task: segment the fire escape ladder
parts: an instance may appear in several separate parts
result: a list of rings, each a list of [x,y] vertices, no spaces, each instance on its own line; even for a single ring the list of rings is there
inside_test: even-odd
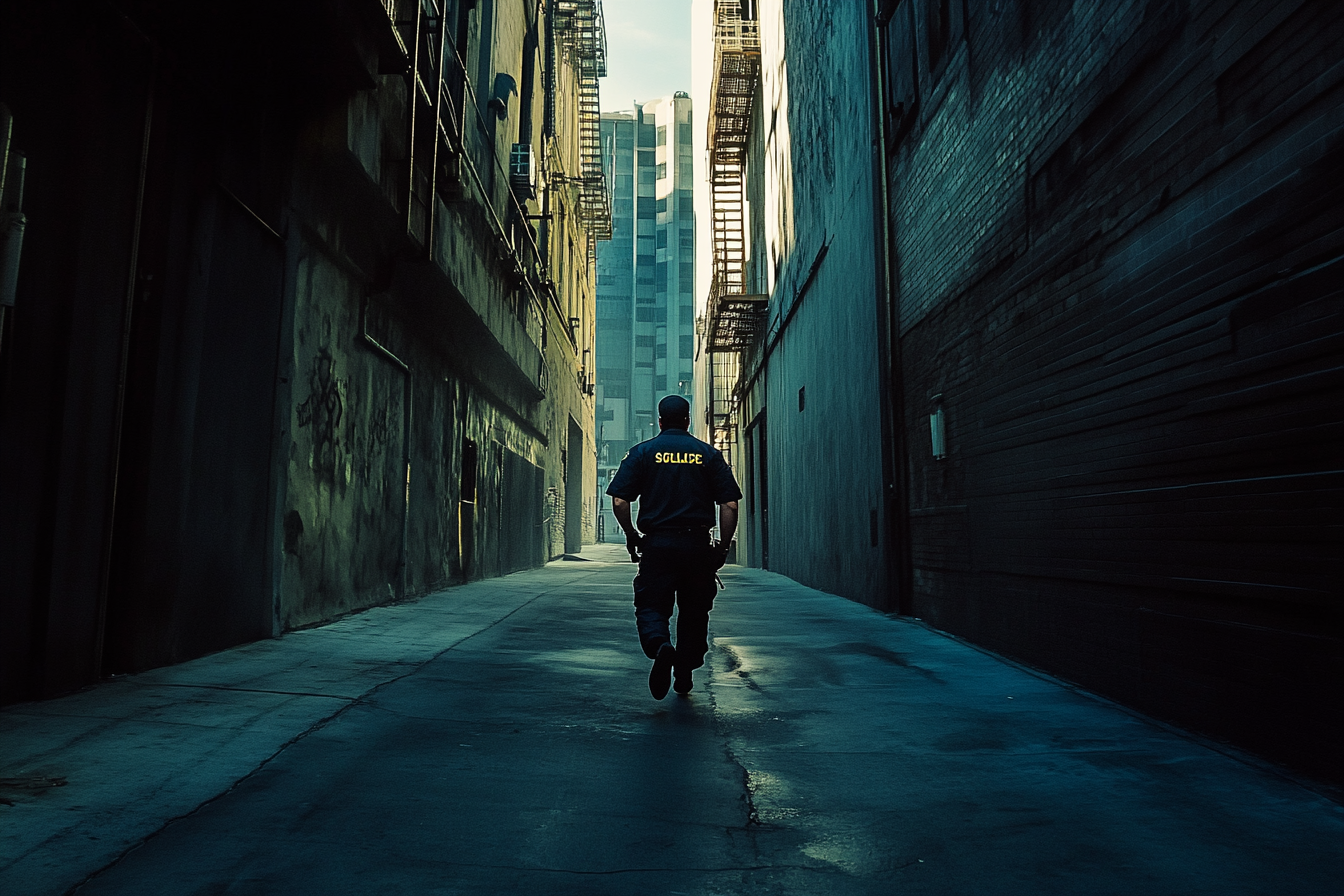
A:
[[[450,202],[461,198],[463,186],[462,156],[463,122],[467,91],[465,69],[454,43],[444,11],[444,0],[378,0],[387,21],[380,43],[380,71],[405,77],[407,89],[406,153],[395,191],[395,205],[403,213],[406,233],[428,253],[432,251],[435,194]]]
[[[712,281],[707,302],[706,349],[710,355],[711,399],[711,440],[731,464],[731,447],[736,440],[735,424],[738,381],[741,367],[740,353],[752,346],[764,321],[767,296],[747,293],[746,170],[752,107],[761,67],[759,22],[742,18],[742,4],[736,0],[716,0],[715,66],[711,90],[708,134],[713,252]]]
[[[404,168],[405,180],[400,189],[400,205],[405,217],[405,227],[407,235],[426,252],[432,252],[434,201],[439,163],[442,109],[447,97],[444,82],[445,58],[445,23],[441,8],[442,0],[382,0],[382,5],[392,24],[396,40],[405,55],[406,63],[404,73],[407,85],[407,109],[406,154]]]
[[[599,78],[606,75],[605,27],[599,0],[559,0],[556,4],[556,32],[562,49],[578,76],[579,131],[578,135],[579,171],[575,179],[579,192],[578,215],[592,238],[588,253],[593,257],[595,240],[610,240],[612,234],[611,203],[602,162],[600,118]]]

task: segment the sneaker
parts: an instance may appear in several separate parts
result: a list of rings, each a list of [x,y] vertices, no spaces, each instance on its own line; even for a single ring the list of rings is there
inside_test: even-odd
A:
[[[680,695],[686,695],[690,693],[693,688],[692,674],[690,672],[682,673],[678,672],[675,677],[673,688],[676,693]]]
[[[672,671],[675,660],[675,650],[671,644],[664,644],[659,649],[649,676],[649,689],[654,698],[660,700],[664,698],[668,692],[671,683]]]

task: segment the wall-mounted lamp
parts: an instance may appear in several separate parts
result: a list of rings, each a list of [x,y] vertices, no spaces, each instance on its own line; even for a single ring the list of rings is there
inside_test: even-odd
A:
[[[935,397],[935,401],[939,402],[936,406],[934,411],[929,417],[932,454],[935,460],[946,459],[947,453],[944,409],[941,404],[941,395]]]

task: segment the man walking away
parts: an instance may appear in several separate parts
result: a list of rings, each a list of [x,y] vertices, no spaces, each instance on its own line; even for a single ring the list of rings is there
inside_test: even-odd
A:
[[[606,491],[612,497],[613,513],[625,532],[627,549],[640,570],[634,581],[636,622],[642,649],[654,663],[649,678],[650,691],[656,700],[666,697],[675,670],[675,691],[684,696],[692,690],[692,671],[702,666],[707,649],[708,618],[717,589],[716,572],[723,566],[737,522],[741,491],[721,452],[689,434],[690,406],[685,398],[670,394],[658,403],[660,435],[631,448]],[[671,642],[669,624],[675,602],[679,609],[676,647]],[[631,521],[631,502],[640,499],[639,530]],[[711,537],[717,503],[721,542],[715,544]]]

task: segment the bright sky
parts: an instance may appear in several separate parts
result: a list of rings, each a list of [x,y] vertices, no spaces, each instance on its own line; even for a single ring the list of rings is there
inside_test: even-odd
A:
[[[629,111],[636,101],[643,102],[680,91],[691,92],[691,0],[602,0],[607,40],[607,76],[599,81],[602,112]]]

